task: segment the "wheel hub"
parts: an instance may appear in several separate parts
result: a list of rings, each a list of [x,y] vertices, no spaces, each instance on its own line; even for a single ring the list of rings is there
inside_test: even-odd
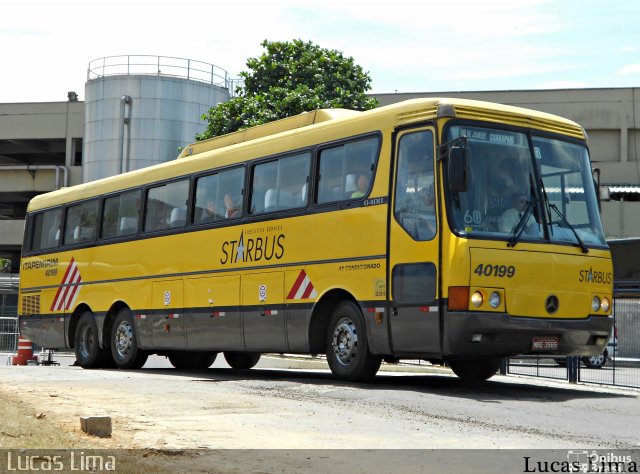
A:
[[[126,322],[122,321],[119,325],[116,330],[115,339],[115,343],[116,349],[119,355],[123,357],[127,355],[132,345],[132,338],[133,338],[131,326]]]
[[[338,361],[344,365],[349,365],[355,357],[357,353],[357,349],[358,337],[354,322],[347,318],[343,318],[335,326],[333,334],[332,345],[334,353]]]

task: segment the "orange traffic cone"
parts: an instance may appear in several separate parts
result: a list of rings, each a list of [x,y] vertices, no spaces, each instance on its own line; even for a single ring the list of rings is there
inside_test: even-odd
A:
[[[32,342],[28,339],[20,337],[18,343],[18,348],[17,353],[12,359],[12,365],[27,365],[28,361],[35,360],[33,353],[33,349]]]

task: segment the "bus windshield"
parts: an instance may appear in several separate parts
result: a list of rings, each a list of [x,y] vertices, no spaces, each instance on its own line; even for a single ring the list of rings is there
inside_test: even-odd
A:
[[[455,125],[448,128],[447,141],[466,136],[468,155],[468,189],[463,192],[448,192],[447,201],[452,230],[458,234],[471,237],[507,239],[512,245],[518,240],[601,246],[606,245],[600,219],[587,149],[581,144],[509,130],[477,126]]]

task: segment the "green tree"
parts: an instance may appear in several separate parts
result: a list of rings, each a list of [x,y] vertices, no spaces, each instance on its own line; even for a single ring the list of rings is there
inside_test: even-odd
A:
[[[339,51],[322,48],[310,41],[304,42],[298,39],[291,42],[272,42],[265,40],[261,44],[265,50],[260,57],[247,59],[246,65],[249,70],[239,73],[245,85],[237,90],[238,96],[211,108],[202,118],[208,122],[207,130],[196,136],[196,140],[206,139],[320,108],[343,108],[355,110],[368,110],[378,106],[377,101],[364,93],[370,89],[371,77],[350,57],[346,57]]]

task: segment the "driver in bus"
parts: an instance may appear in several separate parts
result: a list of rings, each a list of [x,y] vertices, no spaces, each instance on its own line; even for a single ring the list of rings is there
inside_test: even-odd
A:
[[[499,228],[501,232],[509,233],[514,231],[515,228],[520,221],[523,215],[526,211],[527,205],[529,201],[526,195],[519,193],[513,193],[511,201],[511,207],[503,212],[499,219]],[[536,233],[536,222],[532,212],[524,228],[524,233]]]

